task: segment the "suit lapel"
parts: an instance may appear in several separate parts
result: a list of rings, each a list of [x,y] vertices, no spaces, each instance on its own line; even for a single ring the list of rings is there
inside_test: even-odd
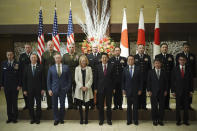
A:
[[[154,68],[153,72],[154,78],[155,76],[157,80],[159,80],[156,73],[156,70]],[[161,74],[161,73],[160,72],[160,74]]]

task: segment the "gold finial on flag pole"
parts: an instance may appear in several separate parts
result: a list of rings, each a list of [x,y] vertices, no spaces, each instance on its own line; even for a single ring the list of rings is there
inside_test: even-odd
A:
[[[70,9],[71,7],[71,0],[70,1]]]
[[[144,5],[142,5],[141,8],[144,9]]]
[[[157,6],[158,10],[160,7],[160,5],[158,3]]]
[[[57,9],[56,6],[56,0],[55,1],[55,11]]]

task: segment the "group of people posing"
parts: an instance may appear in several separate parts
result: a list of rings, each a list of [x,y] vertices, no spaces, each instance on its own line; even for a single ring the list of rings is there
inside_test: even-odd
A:
[[[191,108],[193,88],[193,79],[196,75],[195,64],[195,57],[189,50],[190,45],[187,43],[183,43],[183,52],[177,54],[175,62],[173,56],[168,53],[168,45],[165,43],[161,44],[161,53],[156,56],[152,64],[150,56],[146,54],[144,45],[138,45],[137,49],[138,53],[135,55],[129,55],[127,58],[120,56],[121,50],[119,47],[115,47],[114,51],[114,55],[109,58],[108,54],[104,53],[99,53],[96,45],[92,45],[92,53],[79,55],[75,51],[75,45],[69,45],[69,52],[61,56],[61,54],[54,50],[54,43],[51,41],[47,41],[47,49],[43,54],[41,63],[36,54],[32,52],[32,46],[27,44],[25,46],[25,52],[21,54],[18,63],[14,58],[14,51],[7,51],[6,55],[7,59],[1,64],[1,77],[0,86],[4,89],[7,105],[7,112],[8,118],[7,123],[17,123],[18,113],[18,107],[17,102],[19,90],[22,88],[25,102],[25,106],[23,109],[29,109],[31,124],[40,124],[41,114],[41,103],[42,97],[46,91],[47,101],[47,110],[53,109],[54,121],[54,125],[64,124],[65,102],[66,96],[68,100],[68,109],[75,109],[79,110],[80,118],[80,124],[88,124],[88,110],[96,108],[99,110],[99,125],[103,125],[104,121],[104,109],[106,104],[106,117],[108,125],[112,125],[112,96],[114,101],[114,105],[113,110],[122,110],[123,96],[126,95],[127,101],[127,125],[133,124],[138,125],[138,110],[140,109],[147,110],[146,105],[147,94],[150,96],[153,125],[164,125],[163,121],[165,109],[170,111],[169,99],[170,101],[170,91],[176,99],[176,118],[178,126],[182,124],[180,111],[184,110],[183,124],[189,125],[189,119],[188,110],[194,110]],[[85,108],[85,113],[83,113],[83,105]],[[33,109],[36,102],[36,110]],[[57,107],[59,103],[60,108]]]

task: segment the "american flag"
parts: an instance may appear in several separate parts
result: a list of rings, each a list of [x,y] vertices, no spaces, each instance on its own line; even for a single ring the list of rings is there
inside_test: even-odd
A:
[[[72,12],[70,7],[70,12],[69,16],[68,27],[67,40],[67,52],[69,52],[69,46],[70,44],[74,44],[75,43],[74,40],[73,25],[72,18]]]
[[[54,22],[53,27],[52,38],[53,43],[54,41],[54,49],[59,52],[60,52],[60,41],[58,31],[57,17],[56,10],[55,8]]]
[[[38,46],[37,53],[40,60],[41,63],[41,58],[42,54],[44,51],[45,46],[44,41],[43,25],[43,24],[42,9],[40,9],[39,14],[39,21],[38,36]]]

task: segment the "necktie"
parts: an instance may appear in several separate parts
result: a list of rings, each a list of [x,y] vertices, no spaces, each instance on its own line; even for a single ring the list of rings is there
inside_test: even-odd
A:
[[[181,77],[184,78],[184,70],[182,65],[181,70]]]
[[[60,65],[59,63],[58,65],[58,76],[60,77],[61,76]]]
[[[106,64],[104,64],[104,76],[106,76],[107,72]]]
[[[32,72],[34,77],[35,74],[36,66],[33,66],[33,71]]]
[[[117,62],[119,59],[117,56],[116,58]]]
[[[159,71],[157,68],[157,78],[159,79],[160,76]]]
[[[132,67],[130,67],[129,70],[131,78],[132,78]]]

